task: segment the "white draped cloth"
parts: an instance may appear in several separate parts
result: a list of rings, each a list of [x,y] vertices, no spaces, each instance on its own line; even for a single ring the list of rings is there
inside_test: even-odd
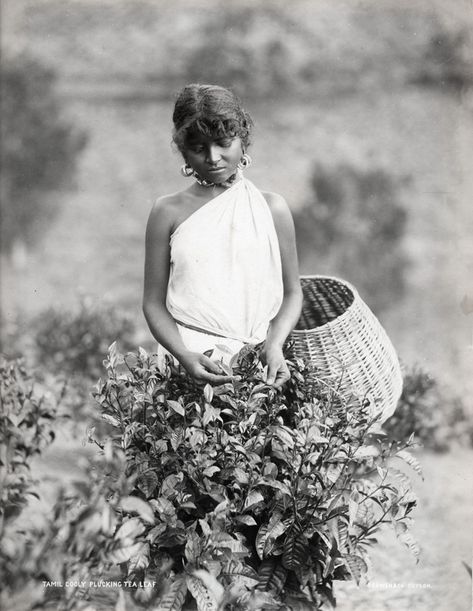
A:
[[[215,357],[226,360],[246,343],[255,344],[265,340],[270,322],[278,312],[283,298],[283,289],[281,261],[278,239],[271,212],[263,195],[248,179],[240,178],[236,183],[195,211],[176,228],[170,239],[170,270],[166,306],[175,320],[184,343],[190,350],[202,352],[213,348]]]

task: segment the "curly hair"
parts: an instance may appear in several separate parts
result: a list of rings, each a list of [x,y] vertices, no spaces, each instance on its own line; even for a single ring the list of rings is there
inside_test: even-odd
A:
[[[250,134],[253,123],[249,114],[244,110],[238,97],[230,90],[220,86],[213,85],[189,84],[182,89],[176,99],[172,120],[174,125],[173,140],[182,154],[189,142],[201,136],[216,139],[228,137],[240,137],[244,151],[250,145]]]

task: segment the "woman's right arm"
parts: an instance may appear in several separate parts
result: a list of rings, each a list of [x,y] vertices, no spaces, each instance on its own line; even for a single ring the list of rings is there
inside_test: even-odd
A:
[[[174,220],[173,210],[171,205],[162,200],[158,200],[152,210],[148,222],[146,231],[143,312],[151,332],[157,341],[173,355],[196,380],[216,384],[221,384],[230,380],[230,376],[218,375],[222,372],[218,365],[209,358],[202,354],[189,351],[184,344],[175,323],[166,306],[166,298],[170,267],[170,247],[169,242]]]

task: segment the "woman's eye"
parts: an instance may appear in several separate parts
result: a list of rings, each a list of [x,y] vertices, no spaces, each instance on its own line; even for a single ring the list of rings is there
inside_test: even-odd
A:
[[[232,143],[232,139],[223,139],[218,141],[219,146],[226,148],[230,147]]]

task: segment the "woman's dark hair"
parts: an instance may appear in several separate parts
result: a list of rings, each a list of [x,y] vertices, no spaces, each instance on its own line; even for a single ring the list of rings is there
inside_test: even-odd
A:
[[[240,101],[234,93],[223,87],[212,85],[190,84],[183,88],[176,99],[173,115],[174,130],[173,137],[174,142],[182,153],[188,144],[200,136],[209,137],[214,139],[237,136],[241,138],[243,149],[246,150],[250,143],[250,132],[253,124],[250,115],[243,109]]]

